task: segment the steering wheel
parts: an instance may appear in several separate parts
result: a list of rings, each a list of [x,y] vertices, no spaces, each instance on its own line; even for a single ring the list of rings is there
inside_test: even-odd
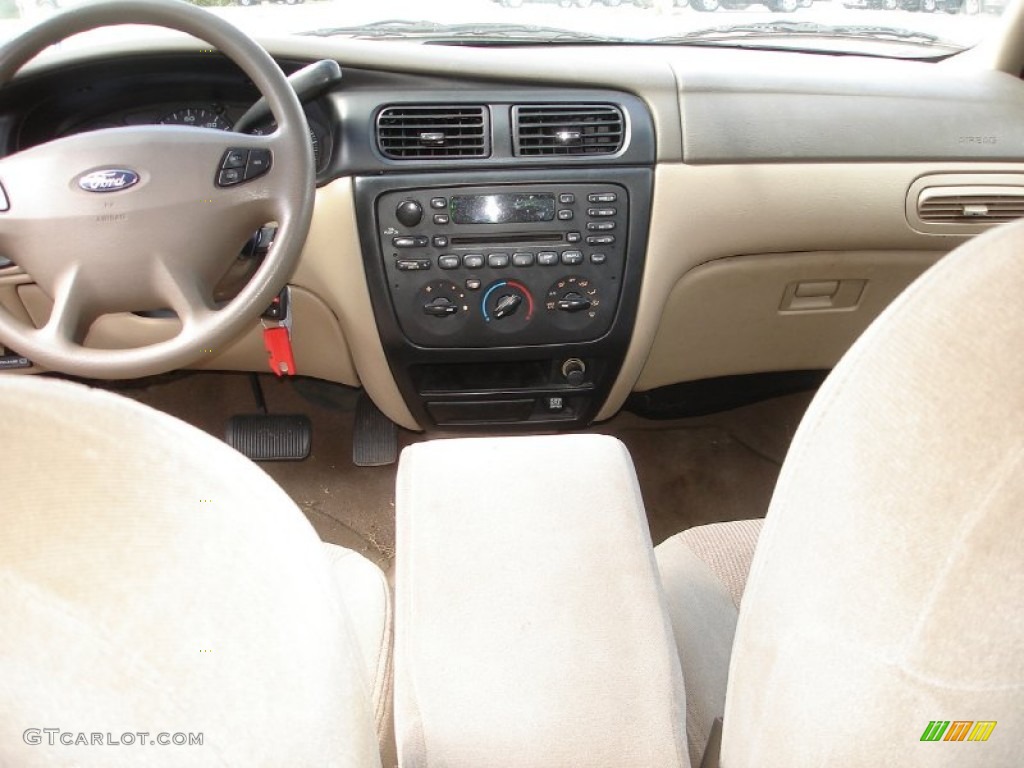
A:
[[[129,378],[165,372],[188,364],[233,339],[267,308],[293,271],[309,229],[314,199],[314,162],[304,110],[279,67],[264,49],[235,27],[216,16],[179,0],[121,0],[80,7],[46,20],[0,48],[0,87],[8,83],[19,69],[42,50],[74,34],[106,26],[125,24],[156,25],[188,33],[215,46],[249,76],[270,106],[278,127],[272,134],[255,136],[187,126],[156,125],[112,128],[60,138],[0,159],[0,253],[17,263],[54,302],[48,321],[39,329],[0,307],[0,341],[50,370],[97,378]],[[90,324],[102,314],[172,308],[181,322],[180,332],[169,340],[131,349],[96,349],[82,345]],[[275,242],[254,276],[234,299],[218,309],[212,291],[254,231],[271,220],[277,223]]]

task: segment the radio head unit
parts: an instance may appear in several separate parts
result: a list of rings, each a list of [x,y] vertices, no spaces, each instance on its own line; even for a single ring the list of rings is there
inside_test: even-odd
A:
[[[376,199],[379,246],[391,301],[401,329],[410,341],[424,347],[486,347],[574,342],[597,339],[609,330],[618,304],[628,244],[629,192],[617,183],[575,183],[425,188],[388,192]]]

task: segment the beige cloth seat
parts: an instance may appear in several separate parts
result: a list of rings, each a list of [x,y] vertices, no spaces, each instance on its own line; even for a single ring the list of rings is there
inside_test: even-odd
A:
[[[359,554],[321,543],[300,511],[264,472],[221,442],[170,417],[120,397],[78,385],[36,377],[0,377],[0,417],[4,438],[4,490],[0,505],[0,764],[14,766],[349,766],[353,768],[380,765],[378,734],[384,730],[390,694],[390,597],[383,573]],[[188,743],[199,733],[203,743]]]
[[[1024,223],[981,236],[941,261],[891,305],[844,357],[813,401],[793,441],[757,544],[745,590],[742,576],[757,534],[756,523],[729,524],[686,532],[658,546],[657,553],[683,666],[691,758],[702,753],[711,719],[724,713],[720,763],[727,768],[787,766],[1019,766],[1024,742],[1024,518]],[[973,724],[955,732],[969,734],[978,722],[997,723],[985,743],[920,740],[932,721]]]

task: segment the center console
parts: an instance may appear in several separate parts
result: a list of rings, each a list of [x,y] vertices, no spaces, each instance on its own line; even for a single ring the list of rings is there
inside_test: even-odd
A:
[[[392,371],[411,411],[427,427],[506,427],[581,426],[592,420],[608,392],[619,369],[632,330],[644,258],[653,176],[645,167],[574,170],[410,174],[356,178],[356,196],[365,263],[375,315]]]

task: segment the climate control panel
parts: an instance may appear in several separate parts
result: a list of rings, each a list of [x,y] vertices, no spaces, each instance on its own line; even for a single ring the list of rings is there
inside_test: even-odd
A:
[[[518,185],[454,186],[386,192],[377,198],[375,208],[378,243],[394,313],[403,334],[414,344],[426,347],[493,347],[589,341],[607,334],[613,322],[625,272],[628,243],[629,193],[619,184],[582,182]]]

